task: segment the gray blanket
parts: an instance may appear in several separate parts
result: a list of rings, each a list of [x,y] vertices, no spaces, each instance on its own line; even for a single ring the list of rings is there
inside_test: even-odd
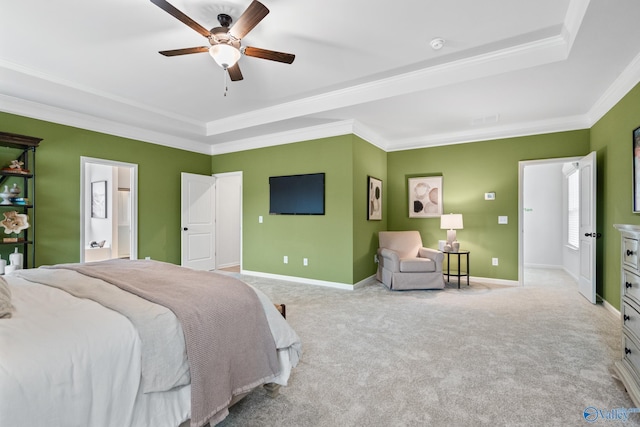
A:
[[[251,288],[241,281],[228,276],[182,268],[172,264],[143,260],[132,261],[116,259],[94,263],[57,265],[51,268],[65,268],[106,281],[146,299],[171,309],[181,323],[184,333],[191,376],[191,427],[199,427],[210,421],[212,425],[224,418],[228,412],[227,407],[233,396],[246,392],[259,385],[273,380],[279,373],[276,347],[259,300]]]

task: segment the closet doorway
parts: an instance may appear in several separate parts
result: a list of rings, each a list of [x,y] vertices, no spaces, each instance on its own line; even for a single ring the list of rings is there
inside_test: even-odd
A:
[[[138,224],[137,205],[137,187],[138,165],[134,164],[87,157],[82,156],[81,161],[80,204],[81,213],[80,236],[80,262],[87,262],[118,258],[137,259],[137,228]]]

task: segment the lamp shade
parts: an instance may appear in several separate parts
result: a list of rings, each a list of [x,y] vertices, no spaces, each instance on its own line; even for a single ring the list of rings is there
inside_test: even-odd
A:
[[[240,59],[241,55],[240,51],[236,48],[228,44],[221,43],[221,44],[212,45],[209,49],[210,54],[219,66],[226,70],[228,68],[233,66]]]
[[[456,229],[463,229],[463,218],[462,214],[445,214],[441,216],[441,229],[455,230]]]

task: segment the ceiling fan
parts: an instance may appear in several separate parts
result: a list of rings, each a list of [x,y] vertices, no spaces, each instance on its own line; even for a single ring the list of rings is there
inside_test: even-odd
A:
[[[241,46],[241,39],[247,35],[270,11],[260,1],[254,0],[231,27],[232,19],[229,15],[221,13],[217,16],[220,26],[207,30],[199,24],[165,0],[150,0],[156,5],[208,39],[210,46],[195,47],[161,51],[159,53],[167,57],[196,53],[209,52],[214,59],[223,69],[227,71],[232,81],[238,81],[244,79],[237,62],[242,55],[290,64],[294,61],[296,55],[247,46]]]

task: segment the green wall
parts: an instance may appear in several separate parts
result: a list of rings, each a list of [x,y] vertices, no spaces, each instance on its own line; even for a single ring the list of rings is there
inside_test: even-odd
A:
[[[243,171],[243,269],[247,270],[347,284],[353,284],[374,274],[376,267],[373,257],[377,248],[377,231],[386,228],[386,221],[367,221],[367,179],[369,175],[384,180],[386,176],[386,153],[353,135],[335,137],[213,156],[212,161],[212,172],[217,173]],[[268,178],[272,176],[301,174],[325,172],[325,216],[311,216],[269,215],[269,189]],[[303,266],[302,258],[309,258],[309,266]],[[288,264],[282,263],[285,255],[290,259]],[[260,215],[265,219],[261,225],[258,221]]]
[[[425,246],[437,247],[439,240],[446,238],[446,231],[440,229],[440,218],[408,218],[408,192],[407,179],[416,176],[443,176],[443,213],[463,213],[464,228],[456,233],[462,249],[470,250],[471,272],[472,276],[513,280],[518,280],[518,189],[519,161],[586,155],[589,151],[589,130],[575,131],[420,149],[388,153],[388,225],[390,230],[420,230]],[[496,192],[495,201],[484,201],[484,192]],[[498,225],[498,218],[501,214],[508,216],[508,225]],[[499,266],[491,266],[491,257],[499,257]]]
[[[354,226],[353,241],[353,273],[354,283],[364,279],[375,273],[377,266],[374,261],[374,255],[377,251],[378,245],[378,232],[387,229],[386,185],[387,177],[387,154],[357,136],[354,136],[353,181],[353,222]],[[382,180],[382,208],[383,214],[381,221],[371,221],[367,220],[368,212],[368,176]]]
[[[211,161],[213,173],[243,171],[243,269],[262,272],[342,283],[352,283],[352,263],[353,225],[352,191],[353,186],[352,165],[353,152],[351,135],[316,140],[214,156]],[[325,172],[325,215],[269,215],[269,176],[302,174]],[[308,258],[309,266],[303,266],[303,258]],[[289,263],[284,265],[283,256],[288,256]],[[258,221],[259,215],[265,219],[261,225]]]
[[[591,128],[591,150],[597,152],[598,182],[598,230],[603,236],[598,242],[600,277],[603,283],[601,297],[620,310],[620,235],[613,224],[640,224],[640,215],[632,213],[632,130],[640,126],[640,84],[638,84],[613,108]]]
[[[243,267],[248,270],[341,283],[353,284],[374,274],[378,230],[419,229],[427,246],[435,246],[446,234],[439,227],[439,219],[409,219],[407,202],[407,178],[417,176],[443,176],[443,212],[464,213],[464,229],[457,233],[463,247],[472,251],[471,263],[474,276],[511,280],[517,280],[518,161],[586,155],[589,151],[598,151],[598,231],[604,235],[598,242],[599,295],[619,309],[619,236],[612,225],[618,223],[640,224],[639,215],[631,212],[631,131],[640,125],[640,86],[636,86],[591,129],[386,153],[354,135],[347,135],[221,155],[209,156],[8,114],[0,112],[0,130],[44,138],[37,154],[37,265],[79,261],[79,201],[80,155],[139,164],[139,255],[175,263],[180,263],[180,171],[203,174],[243,171]],[[268,176],[326,172],[326,216],[277,216],[268,214]],[[383,221],[367,221],[367,176],[383,179]],[[483,194],[490,191],[496,192],[496,201],[484,201]],[[509,225],[497,225],[498,215],[509,216]],[[491,266],[491,257],[500,258],[500,266]],[[302,266],[303,257],[309,258],[309,267]],[[284,255],[289,255],[289,265],[281,262]],[[258,224],[258,216],[263,216],[264,224]]]
[[[39,265],[79,261],[80,223],[80,157],[84,156],[138,164],[139,208],[138,239],[139,257],[149,256],[154,259],[180,264],[180,172],[211,174],[211,156],[167,147],[4,113],[0,113],[0,127],[2,131],[44,138],[37,151],[36,200],[37,205],[36,230],[36,264]]]

